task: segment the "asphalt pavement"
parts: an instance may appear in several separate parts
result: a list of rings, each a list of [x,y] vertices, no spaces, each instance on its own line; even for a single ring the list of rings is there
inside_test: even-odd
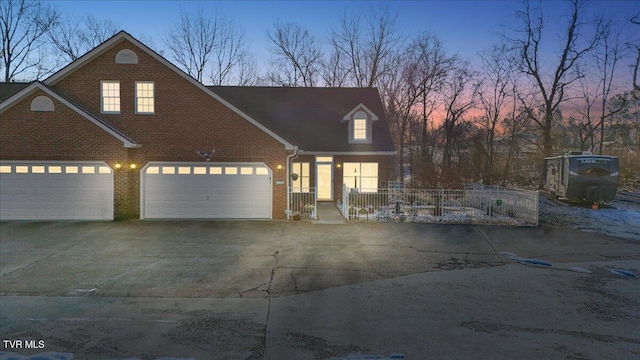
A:
[[[504,359],[631,358],[640,355],[640,242],[550,226],[522,227],[356,222],[337,224],[285,221],[124,221],[116,222],[0,222],[0,330],[3,341],[0,359],[46,353],[78,359],[357,359],[370,358],[441,359],[478,358]]]

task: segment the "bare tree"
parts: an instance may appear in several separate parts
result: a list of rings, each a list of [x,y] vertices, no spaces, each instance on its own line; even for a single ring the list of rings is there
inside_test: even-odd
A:
[[[390,11],[387,7],[377,8],[372,8],[364,15],[359,11],[345,12],[338,27],[332,29],[329,42],[346,60],[349,64],[349,75],[354,86],[361,87],[372,87],[377,85],[381,77],[397,67],[398,51],[401,45],[401,38],[397,24],[397,14]]]
[[[99,19],[89,13],[80,20],[70,17],[62,19],[49,29],[48,36],[55,47],[70,61],[74,61],[85,53],[113,36],[118,31],[119,26],[111,20],[105,20]]]
[[[543,107],[542,118],[538,118],[531,110],[529,114],[542,132],[542,144],[544,156],[552,155],[553,151],[552,130],[555,115],[558,111],[560,104],[566,100],[566,93],[569,86],[580,77],[575,71],[575,64],[595,47],[598,39],[597,35],[587,39],[582,39],[583,29],[586,24],[581,18],[584,10],[584,2],[580,0],[569,0],[570,10],[566,27],[563,34],[562,46],[552,72],[549,77],[542,52],[543,44],[543,31],[545,24],[541,9],[532,9],[529,0],[524,0],[523,10],[517,12],[516,16],[521,23],[522,28],[517,32],[515,37],[507,39],[518,53],[521,60],[521,69],[531,80],[542,99]]]
[[[478,88],[478,99],[484,113],[477,124],[485,130],[485,143],[486,159],[483,177],[484,182],[492,184],[493,180],[495,153],[496,151],[495,140],[500,124],[504,118],[512,99],[512,90],[515,83],[516,68],[516,64],[513,58],[511,58],[505,44],[493,46],[491,49],[480,54],[482,77],[476,85]]]
[[[236,78],[235,85],[242,86],[250,86],[257,85],[258,79],[259,79],[257,62],[255,56],[247,52],[243,57],[241,57],[238,63],[236,73]]]
[[[636,51],[636,55],[635,62],[633,65],[633,75],[632,79],[633,83],[633,86],[636,91],[640,91],[639,69],[640,65],[640,44],[628,44],[629,47]],[[630,22],[635,25],[640,25],[640,13],[630,19]]]
[[[460,123],[464,120],[464,115],[475,106],[475,90],[472,85],[473,75],[468,69],[469,65],[465,62],[460,61],[457,65],[455,70],[451,72],[443,90],[445,94],[445,101],[444,106],[445,116],[442,126],[444,135],[443,158],[443,172],[448,172],[453,168],[452,155],[455,148],[455,142]]]
[[[14,81],[19,76],[26,76],[30,78],[39,78],[53,69],[47,68],[44,60],[43,37],[59,17],[58,13],[52,6],[43,4],[41,0],[1,0],[0,5],[0,31],[2,35],[2,47],[1,51],[4,82]],[[29,74],[35,70],[35,74]]]
[[[212,14],[205,14],[202,9],[197,9],[194,14],[182,10],[178,21],[174,22],[164,37],[164,43],[168,50],[169,56],[175,63],[196,80],[203,82],[206,75],[216,85],[230,83],[237,66],[248,56],[244,32],[238,29],[233,22],[217,7]]]
[[[321,76],[326,87],[341,87],[346,84],[350,75],[349,63],[346,61],[346,56],[332,43],[332,49],[328,59],[321,61]]]
[[[413,121],[412,113],[420,95],[419,90],[415,85],[416,70],[415,63],[410,60],[406,60],[401,66],[400,71],[387,74],[383,82],[382,93],[386,116],[390,123],[390,129],[394,137],[395,143],[399,152],[399,156],[398,160],[400,175],[400,179],[404,182],[405,154],[405,150],[410,138],[410,128]]]
[[[602,82],[595,82],[587,76],[583,76],[578,80],[580,87],[578,91],[578,95],[573,99],[569,101],[575,104],[576,115],[571,115],[568,120],[568,125],[574,128],[577,132],[580,150],[586,150],[593,151],[596,146],[596,131],[599,125],[595,120],[595,111],[594,107],[599,99],[600,87],[603,85]],[[578,65],[575,70],[582,73]]]
[[[429,130],[429,121],[433,122],[432,116],[436,110],[443,102],[443,95],[442,90],[449,75],[454,69],[459,60],[456,55],[451,56],[447,55],[442,43],[438,37],[428,32],[424,32],[416,37],[411,43],[403,56],[410,60],[413,63],[412,76],[407,79],[415,90],[418,96],[417,105],[420,105],[419,110],[421,145],[421,157],[425,160],[432,157],[433,154],[429,154],[429,143],[427,139]]]
[[[274,56],[272,69],[269,74],[271,81],[277,85],[292,86],[302,86],[311,87],[316,84],[320,71],[323,54],[320,46],[317,40],[305,29],[294,23],[283,23],[279,22],[274,24],[274,28],[266,33],[270,43],[270,51]]]
[[[622,111],[624,104],[614,109],[607,106],[608,101],[613,89],[614,84],[613,80],[615,76],[616,66],[621,59],[626,55],[621,41],[622,27],[616,27],[615,22],[611,19],[604,23],[600,41],[595,53],[595,58],[599,76],[598,76],[601,86],[600,99],[602,108],[599,125],[600,133],[600,141],[598,153],[603,154],[605,120],[616,113]]]

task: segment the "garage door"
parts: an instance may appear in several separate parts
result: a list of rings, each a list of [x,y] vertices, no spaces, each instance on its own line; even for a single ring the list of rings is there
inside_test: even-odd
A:
[[[6,161],[0,163],[0,220],[113,220],[113,213],[114,185],[112,169],[105,162],[22,162]]]
[[[141,190],[142,203],[141,208],[141,218],[152,219],[170,219],[174,218],[195,219],[271,219],[271,172],[264,164],[244,163],[195,163],[149,163],[142,169]]]

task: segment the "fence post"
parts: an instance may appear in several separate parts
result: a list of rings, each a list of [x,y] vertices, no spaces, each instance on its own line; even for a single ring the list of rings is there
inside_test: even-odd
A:
[[[343,183],[343,205],[342,203],[343,209],[343,216],[344,216],[346,220],[349,220],[349,189],[347,185]]]
[[[493,208],[493,204],[492,191],[490,187],[488,192],[489,196],[488,206],[489,218],[489,222],[490,226],[492,224]]]

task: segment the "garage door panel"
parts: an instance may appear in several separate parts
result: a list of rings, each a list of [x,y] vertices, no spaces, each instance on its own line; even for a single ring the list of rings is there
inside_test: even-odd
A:
[[[267,175],[255,175],[257,167],[264,168],[263,164],[258,165],[250,164],[212,164],[205,166],[201,164],[150,164],[146,167],[159,167],[160,171],[156,174],[148,174],[142,169],[143,218],[250,218],[263,219],[271,217],[271,177]],[[211,172],[233,167],[238,168],[252,168],[251,175],[245,174],[228,174],[211,174]],[[177,169],[191,167],[188,174],[169,174],[163,173],[162,167],[173,167]],[[201,173],[206,168],[206,174],[194,174],[196,166]]]
[[[0,220],[113,220],[113,202],[114,196],[113,175],[112,170],[102,174],[95,170],[99,167],[108,167],[104,162],[49,162],[45,163],[29,162],[1,162],[12,167],[11,173],[0,173]],[[76,168],[81,172],[77,174],[49,173],[49,169],[65,169],[67,167]],[[94,169],[94,173],[82,173],[83,166],[87,169]],[[29,173],[15,173],[26,169]]]

